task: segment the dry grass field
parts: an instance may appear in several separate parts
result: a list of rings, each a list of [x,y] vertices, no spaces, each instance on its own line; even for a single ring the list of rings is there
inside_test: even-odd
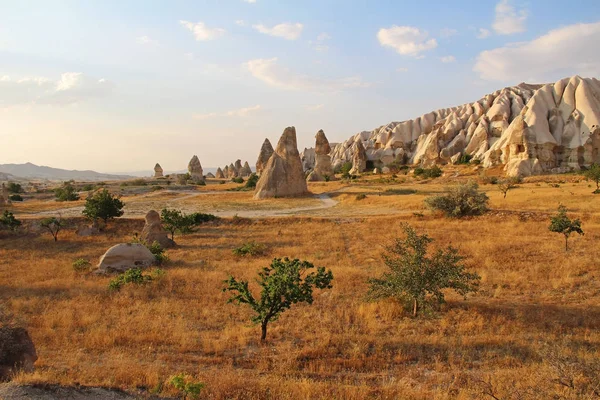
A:
[[[62,232],[55,244],[49,234],[0,234],[0,300],[30,332],[40,356],[34,373],[18,375],[17,381],[119,387],[167,396],[176,394],[165,382],[171,376],[182,371],[207,384],[201,398],[226,399],[473,399],[597,398],[600,379],[589,378],[600,357],[600,199],[579,176],[534,177],[508,193],[506,200],[493,184],[480,187],[489,194],[492,211],[484,216],[459,220],[446,219],[425,210],[422,199],[454,182],[470,179],[467,173],[454,178],[446,176],[429,182],[400,177],[392,183],[373,176],[356,183],[329,182],[310,185],[314,194],[326,193],[337,202],[334,206],[277,218],[227,218],[200,226],[196,233],[175,238],[179,246],[167,252],[170,260],[161,279],[143,287],[126,286],[119,292],[108,291],[109,278],[73,271],[72,262],[81,257],[95,263],[109,246],[128,241],[144,226],[138,214],[113,221],[102,235],[79,238],[71,228]],[[435,239],[433,247],[452,245],[468,257],[468,265],[482,277],[480,292],[465,299],[450,293],[441,311],[414,320],[394,301],[367,302],[368,279],[385,271],[381,256],[384,246],[401,234],[404,222]],[[228,296],[220,291],[228,274],[251,280],[272,258],[286,256],[304,259],[334,271],[333,290],[316,291],[313,305],[296,305],[270,326],[267,345],[259,343],[259,328],[249,324],[250,310],[225,303]],[[184,198],[180,203],[196,211],[278,210],[312,206],[320,200],[313,198],[253,202],[251,192],[224,192]],[[582,221],[585,236],[573,236],[566,253],[562,236],[548,231],[549,217],[561,202]],[[15,215],[32,223],[38,211],[52,211],[69,205],[33,200],[15,206]],[[150,203],[145,195],[124,197],[130,208],[143,209],[143,205],[161,206],[183,195],[155,192]],[[267,245],[269,255],[255,258],[234,257],[232,249],[250,240]]]

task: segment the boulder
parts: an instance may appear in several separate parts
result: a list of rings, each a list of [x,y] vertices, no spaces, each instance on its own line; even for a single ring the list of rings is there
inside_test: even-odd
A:
[[[223,170],[219,167],[216,172],[216,178],[219,179],[225,179],[225,176]]]
[[[141,240],[148,244],[151,244],[155,242],[158,242],[162,248],[167,248],[172,247],[176,244],[173,240],[168,237],[168,233],[164,229],[161,224],[161,218],[158,212],[154,210],[150,210],[145,217],[145,224],[140,236]]]
[[[269,140],[265,139],[262,145],[256,165],[256,172],[259,176],[268,162],[271,156],[275,152]]]
[[[278,143],[275,151],[271,156],[265,167],[257,184],[254,199],[260,199],[274,197],[286,197],[299,196],[307,193],[308,191],[301,160],[297,146],[296,131],[294,127],[288,127],[284,131]]]
[[[28,372],[33,372],[34,364],[38,357],[34,344],[26,329],[19,327],[13,327],[9,325],[7,326],[0,326],[0,381],[10,380],[13,374],[21,370]]]
[[[154,178],[162,178],[163,176],[163,170],[159,163],[157,163],[154,168]]]
[[[120,273],[135,268],[145,268],[154,264],[156,260],[155,257],[146,246],[140,244],[123,243],[114,246],[107,250],[105,254],[101,258],[98,265],[97,273],[103,274],[116,272]]]
[[[204,178],[203,171],[201,164],[197,156],[195,154],[190,161],[188,165],[188,171],[191,177],[191,180],[196,183],[202,183],[204,182]]]

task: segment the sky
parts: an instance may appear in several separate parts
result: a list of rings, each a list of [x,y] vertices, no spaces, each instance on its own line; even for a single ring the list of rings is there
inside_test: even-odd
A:
[[[396,121],[415,118],[430,111],[474,101],[498,89],[523,82],[546,83],[577,74],[600,78],[600,4],[598,0],[562,1],[547,0],[447,1],[355,0],[222,0],[170,1],[126,0],[52,1],[0,0],[0,164],[29,162],[65,169],[91,169],[102,172],[127,172],[151,170],[158,161],[166,171],[184,170],[195,153],[204,167],[224,166],[238,159],[254,164],[264,138],[269,138],[274,146],[286,126],[296,126],[300,150],[313,146],[315,133],[322,128],[331,142],[341,142],[356,133]]]

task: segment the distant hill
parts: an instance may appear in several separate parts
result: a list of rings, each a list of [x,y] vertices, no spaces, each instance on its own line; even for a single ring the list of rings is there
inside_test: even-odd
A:
[[[19,177],[26,179],[68,180],[88,181],[117,180],[131,179],[133,176],[125,175],[116,175],[101,173],[89,170],[84,171],[59,169],[45,166],[40,166],[30,163],[24,164],[0,164],[0,180],[5,173],[14,177],[7,177],[6,180],[13,180],[10,178]]]

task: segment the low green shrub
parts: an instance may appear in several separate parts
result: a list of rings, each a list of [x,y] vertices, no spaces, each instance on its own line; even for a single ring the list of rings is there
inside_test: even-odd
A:
[[[267,254],[268,250],[266,245],[258,243],[252,241],[241,245],[233,250],[233,254],[237,256],[250,256],[254,257],[259,256],[263,256]]]
[[[438,196],[432,196],[425,199],[425,203],[430,209],[443,212],[448,217],[458,218],[468,216],[481,215],[487,211],[488,197],[485,193],[479,191],[477,183],[473,182],[464,184],[460,184],[454,187],[445,189],[445,194]]]
[[[72,263],[72,266],[75,272],[86,272],[90,270],[91,264],[89,260],[81,258],[79,258]]]
[[[109,290],[114,291],[119,291],[124,285],[128,284],[143,285],[163,276],[165,271],[157,268],[150,273],[152,274],[144,274],[141,268],[133,268],[121,274],[115,278],[110,281],[109,286]]]

